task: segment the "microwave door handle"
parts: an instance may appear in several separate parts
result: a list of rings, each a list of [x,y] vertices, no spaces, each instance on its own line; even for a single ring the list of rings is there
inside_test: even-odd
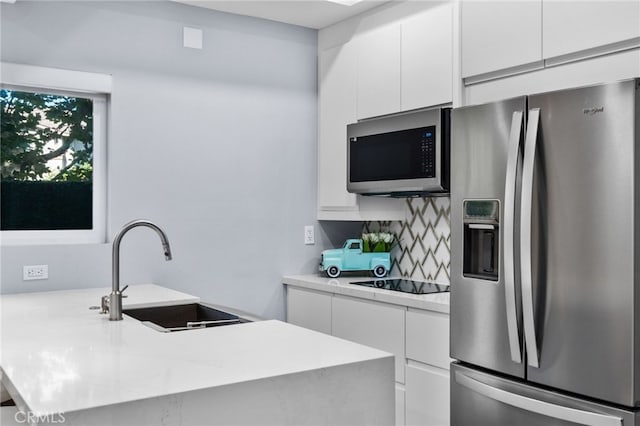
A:
[[[520,338],[517,319],[517,304],[515,288],[514,224],[515,220],[516,184],[517,165],[520,150],[523,115],[523,111],[513,111],[511,127],[508,145],[508,156],[505,183],[504,210],[504,279],[507,325],[508,337],[512,362],[522,364],[522,357],[520,343]]]
[[[531,237],[533,193],[533,177],[535,165],[536,143],[537,145],[540,110],[539,108],[529,109],[528,120],[528,125],[526,134],[522,177],[521,216],[520,239],[522,296],[524,329],[528,363],[532,367],[539,368],[539,355],[536,336],[534,313],[533,298]]]

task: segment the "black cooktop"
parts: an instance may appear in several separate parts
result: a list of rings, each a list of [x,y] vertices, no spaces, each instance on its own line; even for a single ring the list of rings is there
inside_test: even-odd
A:
[[[367,281],[361,281],[349,282],[352,284],[401,292],[415,294],[425,294],[445,292],[449,292],[449,286],[425,282],[420,282],[404,279],[395,279],[392,278],[388,279],[378,279]]]

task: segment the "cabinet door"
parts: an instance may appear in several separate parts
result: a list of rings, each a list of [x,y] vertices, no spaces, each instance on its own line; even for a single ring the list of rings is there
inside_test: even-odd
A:
[[[346,125],[356,121],[356,52],[352,42],[320,52],[319,58],[319,123],[318,158],[318,210],[357,210],[357,204],[356,195],[346,191],[346,175],[347,171],[346,158],[347,143]]]
[[[406,354],[407,358],[438,367],[444,369],[449,369],[449,365],[451,361],[449,357],[449,315],[436,312],[410,309],[406,315]]]
[[[309,290],[304,290],[287,286],[287,322],[327,334],[331,334],[331,303],[332,295],[328,293],[321,293]]]
[[[396,401],[396,405],[395,422],[396,426],[405,426],[405,389],[400,385],[396,384],[395,395]]]
[[[332,306],[332,335],[395,354],[396,376],[396,381],[404,384],[405,345],[404,318],[406,308],[340,296],[334,296]]]
[[[452,5],[448,3],[433,8],[402,22],[401,49],[401,104],[402,110],[408,110],[452,102],[453,78],[453,37]]]
[[[383,115],[400,111],[400,81],[401,77],[400,64],[400,24],[383,27],[361,35],[356,42],[358,47],[357,82],[357,115],[359,119]]]
[[[569,1],[543,0],[543,54],[545,58],[557,56],[640,37],[640,1]]]
[[[462,76],[466,77],[519,66],[542,60],[542,7],[541,0],[529,1],[501,1],[493,2],[469,0],[463,0],[461,5],[462,57]]]
[[[406,366],[405,422],[407,426],[436,426],[449,425],[449,389],[450,385],[449,380],[449,371],[427,366],[423,366],[415,364]]]

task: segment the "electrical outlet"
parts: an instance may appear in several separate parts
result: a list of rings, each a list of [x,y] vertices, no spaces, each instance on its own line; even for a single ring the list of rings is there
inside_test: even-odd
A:
[[[32,265],[28,266],[23,266],[23,280],[41,280],[48,279],[48,265]]]
[[[314,228],[312,225],[308,225],[304,227],[304,244],[307,245],[311,245],[315,244],[315,241]]]

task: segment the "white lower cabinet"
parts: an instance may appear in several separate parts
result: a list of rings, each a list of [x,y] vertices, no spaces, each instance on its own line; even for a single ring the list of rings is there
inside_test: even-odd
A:
[[[332,295],[328,293],[324,293],[307,290],[300,290],[296,288],[287,286],[287,322],[292,324],[331,335],[331,315]]]
[[[404,387],[400,384],[396,384],[395,395],[396,409],[395,418],[396,422],[396,426],[405,426],[405,391]]]
[[[405,405],[405,426],[442,426],[449,425],[449,404],[450,400],[449,393],[449,371],[424,364],[412,363],[406,366]]]
[[[335,295],[333,299],[332,308],[332,335],[389,352],[395,355],[396,375],[396,382],[404,383],[405,343],[404,322],[406,308],[394,305]]]
[[[447,370],[451,361],[449,357],[449,315],[442,313],[409,308],[406,314],[406,358]]]
[[[449,314],[335,294],[287,286],[287,318],[288,322],[392,353],[395,357],[396,377],[395,392],[396,426],[440,426],[449,425]]]

